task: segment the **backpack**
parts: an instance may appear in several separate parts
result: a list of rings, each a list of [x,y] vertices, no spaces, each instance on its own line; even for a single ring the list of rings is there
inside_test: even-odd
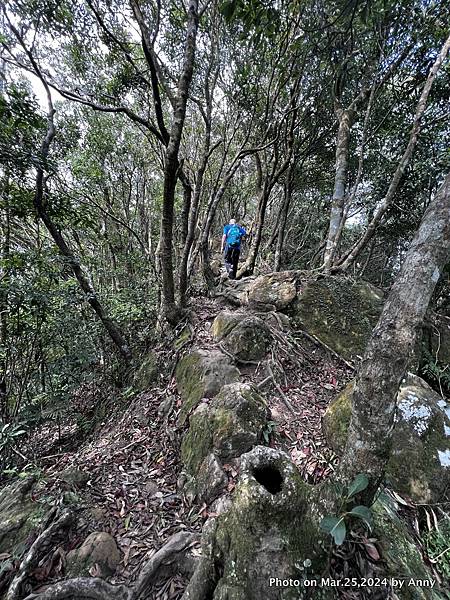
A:
[[[226,240],[229,247],[238,247],[240,244],[242,233],[241,229],[238,225],[234,225],[229,229]]]

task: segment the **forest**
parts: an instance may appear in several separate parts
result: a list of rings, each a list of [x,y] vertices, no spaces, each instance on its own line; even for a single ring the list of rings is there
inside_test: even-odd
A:
[[[6,0],[0,6],[0,600],[450,600],[450,3],[438,0]]]

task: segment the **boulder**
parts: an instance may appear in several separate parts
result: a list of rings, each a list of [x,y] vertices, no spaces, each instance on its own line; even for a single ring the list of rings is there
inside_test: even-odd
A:
[[[422,379],[409,373],[401,386],[397,397],[398,413],[394,432],[392,452],[387,466],[386,477],[396,491],[407,495],[418,503],[442,502],[450,487],[450,422],[448,405]],[[323,418],[323,430],[330,446],[339,454],[344,449],[351,413],[351,397],[354,383],[350,383],[329,407]]]
[[[278,310],[284,310],[289,307],[295,299],[297,295],[299,272],[295,271],[285,271],[281,272],[276,272],[260,276],[250,283],[247,292],[247,303],[254,308],[260,308],[269,307]]]
[[[80,547],[69,552],[66,557],[67,561],[66,571],[69,576],[74,577],[92,576],[105,578],[114,574],[121,560],[121,554],[118,549],[114,538],[109,534],[105,532],[93,532],[86,539]]]
[[[223,347],[239,361],[257,361],[263,359],[269,350],[271,342],[271,336],[270,331],[263,321],[263,320],[255,316],[248,316],[235,325],[223,340]]]
[[[305,284],[291,308],[293,323],[319,339],[344,358],[349,360],[363,354],[372,331],[380,315],[383,304],[383,292],[371,284],[363,281],[356,282],[349,278],[328,276],[316,281],[310,281]]]
[[[229,508],[213,520],[208,521],[202,534],[202,555],[196,571],[185,592],[185,598],[189,600],[208,597],[217,600],[289,600],[304,597],[301,586],[276,586],[270,583],[270,578],[298,580],[323,571],[325,561],[318,561],[314,558],[317,535],[307,514],[309,491],[295,466],[285,453],[269,448],[259,446],[241,457],[239,479],[232,496]],[[200,595],[200,585],[204,590],[205,575],[208,579],[208,594]],[[311,571],[305,573],[304,564],[311,566]],[[329,590],[324,590],[329,594],[325,598],[330,598]]]
[[[198,350],[184,356],[178,363],[176,368],[175,377],[178,391],[183,399],[183,404],[180,411],[179,420],[180,425],[184,424],[191,411],[195,409],[203,398],[213,398],[224,385],[238,381],[240,377],[240,371],[230,363],[230,359],[224,354],[218,351],[210,351]]]
[[[225,310],[220,312],[216,317],[213,322],[211,328],[211,333],[214,341],[218,342],[225,338],[232,330],[235,326],[239,324],[247,315],[245,313],[234,311],[229,311]]]
[[[15,557],[20,557],[26,551],[33,541],[49,509],[45,504],[32,500],[32,491],[35,480],[31,477],[24,480],[18,480],[0,489],[0,553],[5,553]]]
[[[224,386],[221,391],[209,404],[201,403],[191,416],[189,430],[184,436],[181,448],[181,458],[187,473],[192,476],[196,476],[205,458],[212,452],[220,461],[225,462],[238,457],[249,450],[261,440],[264,427],[268,417],[268,410],[263,400],[252,386],[247,384],[235,383]]]

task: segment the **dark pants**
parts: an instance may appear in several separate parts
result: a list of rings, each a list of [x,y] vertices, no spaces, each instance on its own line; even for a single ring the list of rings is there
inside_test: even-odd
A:
[[[225,252],[225,266],[230,278],[234,279],[236,276],[238,265],[240,253],[240,247],[228,247]]]

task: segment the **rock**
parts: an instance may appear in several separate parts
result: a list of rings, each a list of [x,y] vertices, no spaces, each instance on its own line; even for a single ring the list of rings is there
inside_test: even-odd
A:
[[[417,503],[442,502],[450,487],[450,428],[449,407],[422,379],[409,373],[401,386],[397,397],[398,415],[394,432],[392,453],[386,469],[386,477],[397,492],[410,496]],[[351,413],[351,397],[354,385],[350,383],[328,408],[323,419],[323,430],[330,446],[339,454],[344,449]]]
[[[234,492],[230,509],[219,516],[215,533],[215,557],[219,577],[213,598],[217,600],[267,600],[299,598],[299,589],[277,587],[268,585],[270,577],[299,579],[301,575],[297,567],[314,555],[313,545],[316,537],[306,516],[308,505],[308,490],[297,469],[287,455],[274,449],[258,446],[242,457],[240,478]]]
[[[205,459],[201,465],[195,481],[195,492],[199,501],[209,504],[215,500],[221,494],[228,482],[228,478],[219,461],[215,455],[211,453]]]
[[[216,317],[212,324],[211,329],[211,333],[214,341],[220,341],[228,335],[236,325],[237,325],[247,316],[246,313],[239,312],[235,311],[221,311]]]
[[[18,558],[28,549],[35,537],[38,530],[48,511],[48,507],[44,504],[32,500],[31,493],[35,480],[31,477],[24,480],[18,480],[0,489],[0,553],[8,553]]]
[[[93,576],[105,578],[114,574],[121,560],[121,554],[118,549],[114,538],[109,534],[105,532],[92,532],[86,539],[80,548],[73,550],[67,554],[67,562],[66,573],[72,577]]]
[[[428,588],[408,585],[407,582],[409,578],[436,581],[435,574],[427,566],[417,545],[411,536],[408,525],[397,516],[395,508],[389,510],[389,514],[378,499],[371,508],[374,520],[374,535],[377,539],[377,544],[380,548],[384,566],[382,577],[393,578],[404,578],[406,583],[401,590],[396,590],[397,597],[401,600],[444,600],[445,597],[437,584],[432,592]]]
[[[179,425],[183,424],[192,410],[197,406],[202,398],[213,398],[224,385],[238,381],[240,377],[239,369],[232,365],[229,358],[219,351],[210,351],[198,350],[184,356],[178,363],[175,374],[177,388],[183,400],[179,418]]]
[[[239,361],[258,361],[265,357],[270,347],[272,338],[269,329],[260,318],[254,316],[250,316],[245,318],[236,324],[226,336],[223,341],[223,347]]]
[[[155,352],[150,352],[143,361],[134,376],[133,381],[133,386],[136,391],[141,392],[151,388],[153,384],[157,381],[160,370],[158,356]]]
[[[268,411],[264,402],[257,392],[249,384],[235,383],[224,386],[220,393],[209,404],[201,404],[191,416],[189,430],[184,436],[181,448],[181,458],[187,473],[196,476],[204,460],[211,452],[223,462],[233,459],[248,451],[261,440],[262,432],[268,417]]]
[[[75,468],[71,468],[63,470],[59,474],[59,478],[65,483],[73,487],[80,488],[84,488],[88,482],[90,478],[90,474]]]
[[[295,271],[284,271],[272,273],[258,277],[249,285],[247,292],[247,303],[254,308],[262,308],[267,305],[273,306],[277,310],[285,310],[295,299],[297,295],[297,289],[299,276],[299,272]]]
[[[297,299],[291,308],[293,323],[319,339],[347,360],[363,354],[374,326],[377,322],[383,306],[383,292],[367,282],[361,281],[355,282],[349,278],[328,276],[316,281],[307,282],[298,295]]]
[[[158,414],[160,418],[166,418],[169,414],[174,403],[174,398],[171,394],[161,402],[158,407]]]

